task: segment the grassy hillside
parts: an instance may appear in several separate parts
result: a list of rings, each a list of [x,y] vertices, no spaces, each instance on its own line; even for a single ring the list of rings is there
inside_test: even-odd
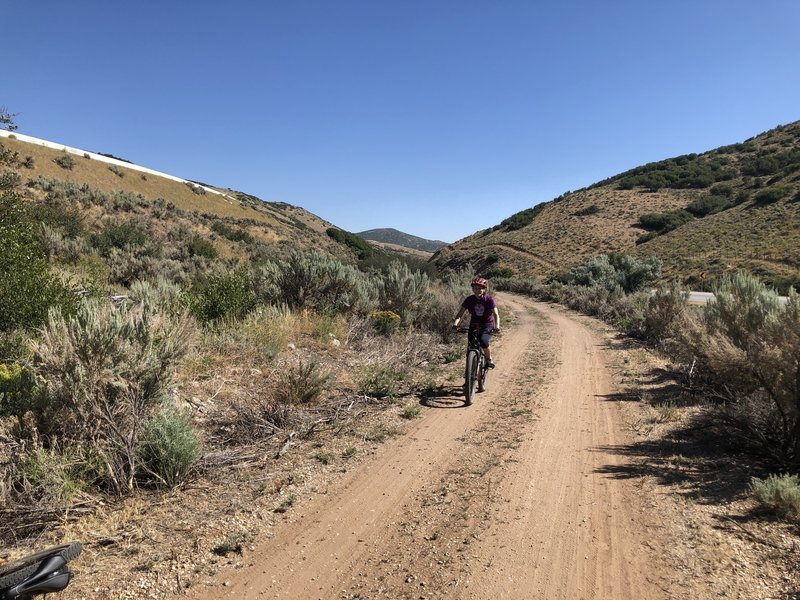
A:
[[[53,249],[57,256],[65,243],[72,246],[71,254],[56,257],[62,270],[83,280],[93,268],[107,269],[109,284],[126,284],[132,277],[182,269],[186,279],[211,266],[216,258],[223,259],[228,267],[247,260],[280,256],[290,249],[316,249],[345,260],[355,261],[358,255],[326,233],[334,226],[299,207],[284,203],[266,202],[247,194],[228,189],[220,189],[221,194],[207,192],[201,187],[109,164],[11,138],[0,138],[0,173],[3,189],[12,189],[34,207],[41,220],[53,230]],[[125,249],[125,240],[117,240],[120,252],[114,265],[96,265],[97,237],[114,232],[124,224],[130,234],[143,233],[145,238]],[[134,262],[142,263],[144,256],[147,264],[136,269]],[[119,266],[120,259],[128,264]]]
[[[628,252],[643,256],[655,256],[664,261],[664,276],[691,283],[703,272],[710,278],[738,269],[750,270],[769,282],[782,286],[800,280],[800,122],[776,128],[742,143],[724,147],[703,154],[687,155],[645,165],[513,215],[493,228],[474,234],[437,252],[433,259],[438,266],[461,266],[469,263],[482,272],[547,278],[592,255],[610,252]]]

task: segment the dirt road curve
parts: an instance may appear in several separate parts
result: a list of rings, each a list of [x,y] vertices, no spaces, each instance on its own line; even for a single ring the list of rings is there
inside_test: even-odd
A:
[[[514,296],[500,295],[506,322],[515,321],[496,343],[497,369],[490,374],[489,390],[477,396],[474,406],[463,409],[458,387],[428,400],[414,432],[385,443],[377,454],[339,480],[335,488],[298,507],[291,520],[277,527],[275,537],[256,549],[247,568],[219,574],[226,586],[190,589],[189,596],[204,598],[468,598],[641,600],[670,597],[662,588],[669,574],[653,579],[661,567],[653,551],[659,547],[657,522],[645,511],[632,481],[610,476],[625,459],[612,450],[626,440],[618,403],[611,399],[611,381],[604,363],[602,341],[579,321],[558,310]]]

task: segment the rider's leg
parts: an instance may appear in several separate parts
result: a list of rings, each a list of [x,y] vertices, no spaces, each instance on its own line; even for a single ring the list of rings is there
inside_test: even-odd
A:
[[[490,345],[491,335],[488,331],[484,331],[481,337],[481,345],[483,349],[483,353],[486,360],[486,363],[489,368],[494,368],[494,363],[491,358],[491,354]]]

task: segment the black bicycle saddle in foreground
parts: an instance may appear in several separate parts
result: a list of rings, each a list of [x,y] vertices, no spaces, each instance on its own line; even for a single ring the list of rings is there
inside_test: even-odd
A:
[[[72,578],[73,574],[68,567],[68,563],[79,555],[82,550],[81,544],[77,542],[60,545],[20,559],[0,564],[0,600],[27,600],[37,595],[58,592],[66,588]]]

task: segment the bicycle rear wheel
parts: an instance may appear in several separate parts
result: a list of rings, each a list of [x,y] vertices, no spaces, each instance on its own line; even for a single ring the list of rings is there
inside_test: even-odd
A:
[[[478,374],[478,353],[474,350],[468,350],[466,361],[465,380],[464,388],[465,394],[465,404],[469,406],[472,402],[477,382]]]
[[[44,561],[53,556],[61,556],[67,563],[77,557],[82,552],[82,545],[78,542],[72,542],[60,546],[54,547],[32,555],[0,565],[0,598],[5,598],[7,589],[20,584],[36,572]]]

